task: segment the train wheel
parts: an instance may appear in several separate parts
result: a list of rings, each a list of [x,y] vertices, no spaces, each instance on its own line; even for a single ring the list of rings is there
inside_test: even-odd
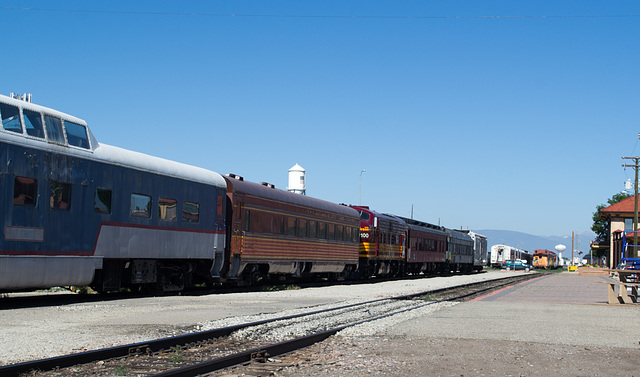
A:
[[[241,286],[257,286],[263,279],[266,275],[263,275],[259,266],[257,265],[252,265],[246,267],[243,272],[241,280],[239,280],[238,285]]]
[[[161,289],[165,292],[179,292],[185,289],[187,278],[187,273],[184,269],[179,266],[171,265],[160,266],[159,270],[160,276],[159,275]]]
[[[146,283],[142,284],[138,284],[138,291],[143,294],[146,295],[154,295],[158,293],[160,291],[157,283]]]

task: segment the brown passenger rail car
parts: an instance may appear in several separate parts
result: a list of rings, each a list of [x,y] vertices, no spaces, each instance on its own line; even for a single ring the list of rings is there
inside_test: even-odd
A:
[[[278,189],[269,184],[248,182],[235,175],[227,175],[228,215],[228,243],[225,260],[228,265],[228,278],[252,282],[266,275],[281,275],[297,277],[322,274],[334,278],[346,277],[357,268],[359,247],[359,213],[355,210],[345,206]]]

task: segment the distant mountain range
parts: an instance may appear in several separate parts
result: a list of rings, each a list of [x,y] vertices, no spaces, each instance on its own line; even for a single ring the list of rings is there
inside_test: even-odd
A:
[[[566,245],[566,250],[562,253],[562,257],[571,258],[571,245],[572,241],[570,235],[566,237],[556,236],[537,236],[515,231],[497,230],[474,230],[474,232],[481,234],[487,237],[488,248],[494,245],[502,244],[519,248],[533,253],[535,249],[546,249],[555,251],[555,246],[559,244]],[[590,241],[595,240],[595,233],[589,231],[574,235],[574,250],[583,252],[583,255],[589,252],[590,246]]]

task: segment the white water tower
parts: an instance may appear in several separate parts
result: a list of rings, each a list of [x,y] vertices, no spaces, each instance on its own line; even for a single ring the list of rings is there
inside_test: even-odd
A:
[[[291,192],[306,195],[305,173],[305,169],[300,166],[297,162],[293,167],[289,169],[289,175],[287,191]]]
[[[562,244],[559,244],[555,246],[555,249],[558,253],[558,261],[560,262],[562,259],[562,252],[566,250],[566,246]]]

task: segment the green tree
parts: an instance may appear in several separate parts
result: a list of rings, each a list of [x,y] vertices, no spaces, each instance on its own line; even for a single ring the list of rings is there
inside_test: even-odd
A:
[[[608,200],[608,204],[601,204],[596,207],[596,211],[593,215],[593,224],[591,230],[596,233],[595,242],[600,243],[605,243],[609,241],[609,236],[610,232],[609,227],[609,222],[605,219],[601,218],[599,211],[607,206],[612,205],[621,201],[633,195],[619,193],[614,195]]]

